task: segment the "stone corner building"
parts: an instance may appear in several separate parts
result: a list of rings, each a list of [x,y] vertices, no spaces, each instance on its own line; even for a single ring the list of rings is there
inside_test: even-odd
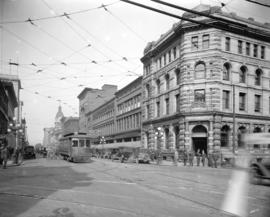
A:
[[[219,7],[212,7],[205,5],[199,5],[194,10],[208,13],[235,23],[234,25],[226,25],[221,21],[184,12],[183,17],[220,26],[222,29],[184,21],[174,24],[170,30],[164,34],[156,41],[148,43],[144,51],[144,55],[141,60],[144,65],[143,83],[142,124],[142,143],[145,148],[157,149],[157,140],[156,136],[157,128],[161,127],[163,134],[161,138],[161,149],[165,152],[184,149],[208,152],[216,148],[221,150],[225,158],[232,156],[233,144],[233,136],[235,143],[235,149],[242,144],[239,139],[242,132],[270,132],[270,25],[257,22],[252,18],[246,19],[233,14],[224,13]],[[265,145],[265,149],[270,149],[269,145]],[[258,148],[255,144],[253,148]]]

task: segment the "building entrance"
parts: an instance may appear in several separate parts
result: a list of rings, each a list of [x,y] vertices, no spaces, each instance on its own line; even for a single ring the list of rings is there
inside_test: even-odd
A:
[[[201,154],[204,151],[205,154],[207,154],[207,129],[202,125],[198,125],[194,127],[192,131],[192,144],[193,150],[196,154],[199,151]]]
[[[197,138],[192,138],[193,142],[193,149],[195,153],[197,153],[199,149],[200,154],[201,152],[201,155],[203,150],[206,155],[207,153],[207,138],[205,137],[195,137]]]

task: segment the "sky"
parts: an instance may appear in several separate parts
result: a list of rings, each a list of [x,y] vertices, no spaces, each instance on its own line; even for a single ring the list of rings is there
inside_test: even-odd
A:
[[[85,87],[96,88],[100,89],[105,84],[117,85],[119,90],[142,74],[143,66],[139,59],[143,56],[143,51],[148,42],[156,40],[164,33],[169,30],[174,23],[178,22],[177,19],[163,15],[116,0],[0,0],[0,55],[1,69],[0,74],[15,74],[19,76],[22,85],[21,96],[23,103],[22,116],[26,119],[28,136],[31,146],[43,141],[43,129],[47,127],[54,127],[55,116],[60,105],[65,116],[78,116],[79,102],[77,97]],[[200,3],[219,6],[224,3],[223,12],[234,12],[238,15],[246,18],[251,17],[260,22],[270,22],[269,17],[270,8],[257,5],[244,0],[169,0],[168,2],[192,9]],[[146,0],[141,0],[137,2],[181,15],[184,11],[174,9]],[[18,63],[18,66],[10,65],[9,62]],[[261,2],[269,4],[268,0],[261,0]]]

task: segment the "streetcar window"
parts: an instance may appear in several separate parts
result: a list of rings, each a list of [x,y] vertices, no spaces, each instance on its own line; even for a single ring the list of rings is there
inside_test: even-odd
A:
[[[90,140],[86,140],[86,147],[90,147]]]
[[[84,147],[84,140],[79,140],[80,147]]]
[[[78,147],[78,141],[77,140],[73,140],[72,143],[72,147]]]

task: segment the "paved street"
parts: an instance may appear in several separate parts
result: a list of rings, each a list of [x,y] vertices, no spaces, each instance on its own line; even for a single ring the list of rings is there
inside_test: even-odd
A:
[[[165,165],[161,166],[140,164],[124,164],[96,158],[92,163],[76,164],[60,160],[37,159],[25,161],[22,166],[11,166],[6,170],[0,169],[0,217],[7,217],[15,216],[24,217],[55,217],[108,216],[112,217],[131,216],[151,216],[155,217],[168,216],[195,216],[234,216],[219,210],[230,178],[231,170],[227,169],[200,168],[194,167],[193,168],[180,166],[176,167]],[[270,188],[265,186],[257,186],[251,185],[249,191],[249,210],[250,216],[263,216],[263,210],[266,206],[266,197],[270,192]]]

